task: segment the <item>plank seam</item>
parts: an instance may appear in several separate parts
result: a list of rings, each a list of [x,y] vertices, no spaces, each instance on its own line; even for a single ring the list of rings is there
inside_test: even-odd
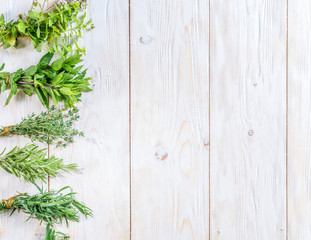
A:
[[[131,112],[132,108],[131,107],[131,0],[128,0],[128,21],[129,29],[128,34],[129,34],[128,38],[129,42],[128,48],[129,46],[129,208],[130,226],[130,230],[129,234],[130,240],[132,239],[132,141],[131,143],[132,135],[132,131]]]
[[[288,21],[288,5],[289,1],[287,0],[286,1],[286,239],[288,240],[288,232],[289,234],[288,225]]]
[[[208,34],[208,38],[209,44],[208,42],[209,48],[208,46],[209,50],[208,61],[209,61],[208,65],[208,69],[209,87],[209,101],[208,105],[209,119],[209,165],[208,163],[209,169],[208,168],[209,177],[209,201],[209,225],[208,229],[209,229],[208,235],[209,240],[211,239],[211,173],[210,175],[211,165],[211,76],[210,69],[211,47],[211,26],[210,22],[211,16],[210,18],[211,13],[210,8],[210,0],[209,1],[208,14],[209,14],[208,18],[209,20],[208,27],[209,25]]]

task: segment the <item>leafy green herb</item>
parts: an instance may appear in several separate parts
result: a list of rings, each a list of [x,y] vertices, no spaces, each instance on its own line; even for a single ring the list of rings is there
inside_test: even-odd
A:
[[[85,77],[86,73],[86,70],[82,70],[83,66],[75,66],[81,62],[81,54],[73,55],[64,59],[62,58],[59,59],[50,64],[53,57],[53,53],[46,53],[41,59],[37,65],[33,65],[26,69],[27,70],[20,69],[13,73],[6,72],[0,72],[0,93],[10,88],[11,90],[5,104],[6,106],[14,95],[16,95],[18,89],[20,89],[26,94],[30,96],[36,94],[44,106],[48,107],[48,98],[51,96],[55,105],[59,102],[63,101],[66,108],[75,107],[74,103],[81,101],[80,99],[82,91],[83,92],[91,91],[89,80],[92,78]],[[2,71],[5,65],[1,65],[0,71]]]
[[[37,115],[33,113],[26,118],[23,119],[20,123],[13,126],[7,126],[1,129],[0,130],[0,136],[23,135],[29,138],[33,141],[45,142],[48,144],[57,144],[57,147],[65,147],[74,141],[74,136],[84,136],[84,132],[80,132],[76,129],[73,129],[73,122],[78,120],[80,117],[78,114],[79,110],[77,109],[67,110],[69,111],[61,110],[57,110],[55,106],[53,106],[46,111],[44,111]]]
[[[4,15],[0,15],[0,43],[5,48],[15,48],[18,42],[18,39],[30,39],[36,50],[40,52],[44,43],[47,43],[46,47],[49,52],[58,53],[62,56],[66,56],[67,53],[73,53],[72,40],[76,47],[76,51],[80,53],[84,53],[85,49],[78,46],[77,40],[82,37],[82,31],[94,28],[94,26],[90,20],[86,21],[86,15],[85,11],[81,18],[79,12],[86,10],[86,0],[61,1],[49,8],[44,9],[47,0],[45,0],[43,5],[39,4],[38,1],[33,1],[33,5],[32,9],[28,11],[28,14],[20,15],[20,18],[16,21],[5,22]]]
[[[55,231],[55,224],[62,224],[62,222],[65,222],[68,228],[69,221],[79,222],[79,212],[86,217],[91,216],[92,218],[92,210],[80,202],[75,199],[76,193],[72,191],[69,186],[63,188],[58,191],[50,190],[52,191],[45,191],[37,186],[39,193],[35,195],[28,195],[25,193],[21,193],[6,200],[2,200],[0,207],[0,213],[6,212],[12,210],[11,215],[17,210],[18,212],[22,211],[29,216],[27,220],[35,218],[39,220],[41,225],[44,221],[47,224],[46,229],[46,233],[45,240],[64,239],[69,239],[69,236],[64,233],[58,232]]]
[[[16,147],[15,146],[12,150],[5,154],[5,149],[0,155],[0,167],[10,174],[14,175],[20,179],[23,178],[27,182],[34,183],[38,179],[44,182],[48,175],[54,177],[59,174],[60,171],[68,172],[77,170],[77,164],[72,164],[66,165],[63,163],[63,159],[56,158],[54,155],[48,158],[46,156],[46,149],[40,149],[35,144],[29,144],[22,148]]]

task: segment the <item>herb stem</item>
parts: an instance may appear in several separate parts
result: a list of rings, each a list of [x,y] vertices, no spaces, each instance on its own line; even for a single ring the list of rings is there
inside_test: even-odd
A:
[[[32,82],[16,81],[16,83],[30,85],[34,85],[34,83]],[[53,89],[59,90],[59,88],[48,85],[44,85],[43,83],[43,86]]]

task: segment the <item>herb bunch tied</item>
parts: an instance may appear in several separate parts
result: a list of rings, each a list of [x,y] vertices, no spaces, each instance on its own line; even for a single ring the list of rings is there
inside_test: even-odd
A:
[[[86,70],[82,70],[83,66],[75,66],[81,62],[81,54],[77,54],[66,58],[62,58],[58,59],[51,64],[50,63],[54,55],[51,53],[46,53],[41,59],[37,65],[33,65],[25,70],[21,69],[13,73],[6,72],[0,72],[0,93],[10,88],[11,90],[7,99],[5,105],[9,103],[12,97],[17,94],[17,90],[20,89],[26,94],[30,96],[36,94],[44,106],[48,107],[48,98],[51,96],[55,105],[59,102],[63,101],[66,108],[75,107],[75,103],[80,101],[82,91],[83,92],[92,91],[89,87],[90,83],[89,82],[91,78],[86,77]],[[0,70],[1,71],[4,69],[4,63],[0,69]]]
[[[46,48],[49,52],[58,53],[62,56],[64,56],[68,53],[74,52],[71,44],[73,40],[76,47],[76,51],[80,53],[85,53],[85,49],[78,47],[77,40],[82,37],[82,31],[94,28],[91,20],[86,21],[86,12],[81,18],[78,14],[86,9],[86,1],[82,0],[65,1],[61,1],[55,4],[51,7],[45,9],[45,7],[47,0],[45,0],[43,6],[35,0],[33,3],[32,9],[28,11],[28,14],[20,15],[20,18],[16,21],[5,22],[4,15],[0,15],[0,43],[5,48],[16,48],[19,39],[30,39],[35,49],[40,52],[44,43],[47,43]]]
[[[66,172],[73,171],[77,171],[77,164],[70,164],[66,165],[63,163],[63,159],[56,158],[56,156],[46,157],[46,149],[39,149],[39,147],[33,144],[29,144],[22,148],[15,147],[9,152],[5,153],[5,149],[0,155],[0,167],[4,169],[8,173],[14,175],[20,179],[24,179],[25,182],[29,182],[34,184],[37,179],[45,183],[48,175],[54,177],[58,175],[62,171]]]
[[[30,196],[25,193],[21,193],[6,200],[2,200],[0,207],[0,213],[12,210],[11,215],[16,211],[22,211],[29,215],[28,220],[34,218],[39,220],[41,225],[43,223],[47,223],[46,229],[46,233],[45,240],[64,239],[69,239],[69,236],[67,234],[55,231],[55,224],[61,224],[65,222],[68,228],[69,221],[79,222],[79,212],[87,218],[88,216],[92,216],[92,210],[80,202],[75,199],[76,193],[71,190],[69,186],[63,188],[58,191],[50,190],[52,191],[45,191],[37,187],[40,193]]]
[[[80,117],[78,113],[80,111],[77,109],[71,109],[67,111],[65,109],[61,110],[57,110],[55,106],[53,106],[46,111],[43,111],[37,115],[34,113],[25,118],[19,123],[15,125],[7,126],[1,129],[0,130],[0,136],[23,135],[28,138],[34,141],[44,142],[48,144],[57,144],[57,147],[65,147],[74,142],[74,136],[84,136],[84,133],[77,130],[73,128],[73,122],[78,120]]]

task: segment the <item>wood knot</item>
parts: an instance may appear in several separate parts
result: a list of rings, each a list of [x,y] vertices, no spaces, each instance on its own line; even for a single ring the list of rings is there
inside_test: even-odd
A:
[[[148,35],[140,37],[139,41],[143,44],[148,45],[152,43],[152,38],[149,36]]]
[[[156,158],[156,159],[161,160],[162,160],[162,161],[167,159],[168,155],[168,153],[162,149],[158,148],[160,149],[156,150],[155,154],[154,154]]]

